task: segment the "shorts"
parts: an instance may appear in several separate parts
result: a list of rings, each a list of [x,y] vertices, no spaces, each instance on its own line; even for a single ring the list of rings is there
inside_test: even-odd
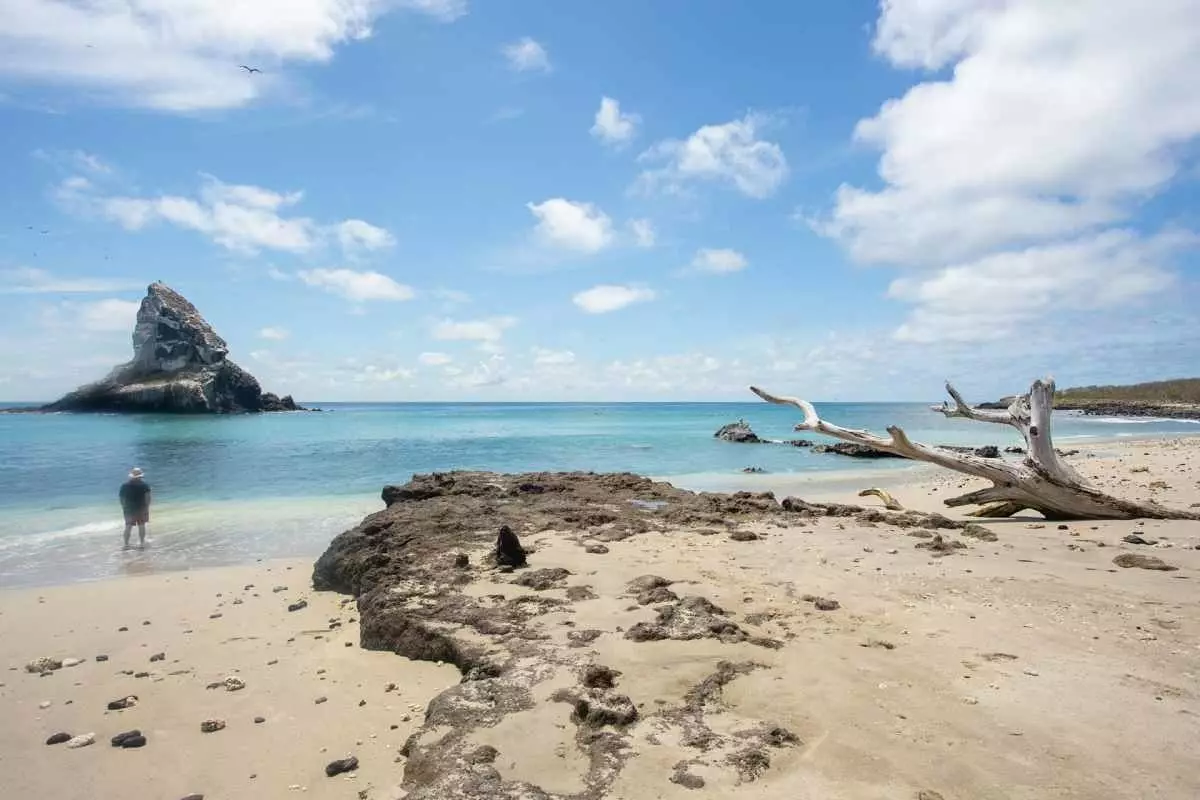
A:
[[[125,525],[143,525],[149,522],[149,514],[148,509],[141,509],[139,510],[128,510],[124,511]]]

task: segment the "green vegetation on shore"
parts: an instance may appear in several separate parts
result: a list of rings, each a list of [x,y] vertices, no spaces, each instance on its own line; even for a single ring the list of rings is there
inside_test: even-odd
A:
[[[1115,401],[1154,404],[1200,404],[1200,378],[1185,378],[1126,385],[1113,385],[1076,387],[1060,390],[1055,394],[1056,404],[1061,400],[1071,403],[1084,402],[1111,402]]]

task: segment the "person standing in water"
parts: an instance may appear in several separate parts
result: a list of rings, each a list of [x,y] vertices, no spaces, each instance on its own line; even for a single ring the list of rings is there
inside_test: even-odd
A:
[[[145,548],[146,526],[149,520],[149,512],[151,497],[151,486],[144,481],[144,471],[135,466],[129,473],[129,480],[122,484],[119,491],[119,496],[123,511],[125,524],[124,531],[124,549],[130,548],[131,529],[136,525],[139,533],[139,548]]]

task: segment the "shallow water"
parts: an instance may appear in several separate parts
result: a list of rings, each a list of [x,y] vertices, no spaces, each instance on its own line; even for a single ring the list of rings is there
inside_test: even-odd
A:
[[[715,440],[711,434],[722,424],[744,417],[764,439],[823,438],[794,432],[795,410],[763,404],[661,404],[330,404],[328,413],[214,417],[82,415],[0,415],[0,586],[84,580],[143,571],[246,562],[258,558],[318,554],[331,537],[382,505],[378,493],[383,484],[403,482],[415,473],[461,469],[508,471],[555,470],[629,471],[665,478],[687,489],[714,490],[823,484],[865,470],[880,474],[909,466],[901,461],[864,461],[777,445],[735,445]],[[888,424],[901,424],[914,439],[947,444],[1017,444],[1016,433],[1005,427],[945,419],[922,404],[820,404],[821,415],[846,426],[882,430]],[[1200,425],[1180,420],[1118,420],[1059,415],[1055,421],[1056,443],[1200,433]],[[131,465],[143,467],[155,492],[150,547],[144,552],[122,553],[117,488]],[[767,475],[742,475],[746,466],[762,467]]]

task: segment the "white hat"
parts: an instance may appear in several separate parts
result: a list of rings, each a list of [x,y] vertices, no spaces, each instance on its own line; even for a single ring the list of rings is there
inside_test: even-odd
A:
[[[132,479],[140,478],[144,476],[144,472],[140,467],[135,467],[130,470],[129,477]]]

